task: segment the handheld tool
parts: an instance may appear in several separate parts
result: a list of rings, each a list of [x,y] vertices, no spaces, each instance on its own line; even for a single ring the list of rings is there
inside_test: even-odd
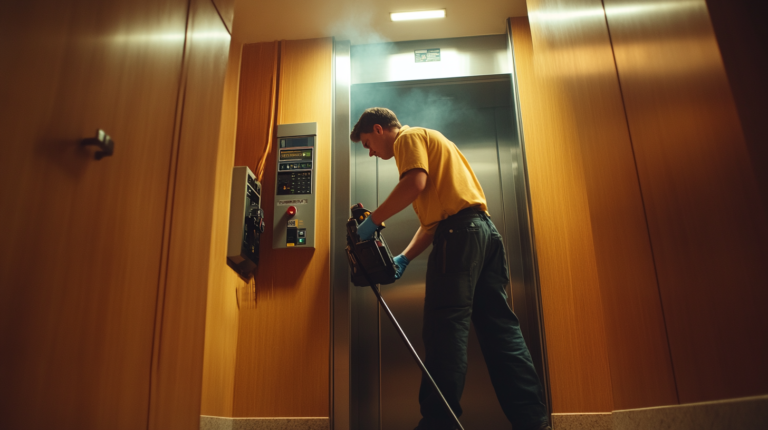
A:
[[[412,356],[439,395],[459,430],[464,430],[462,425],[433,379],[391,311],[380,294],[380,285],[390,284],[394,282],[397,269],[390,251],[381,233],[385,227],[384,223],[378,228],[371,239],[361,242],[356,228],[370,215],[370,211],[366,210],[360,202],[351,207],[352,216],[347,223],[347,245],[346,250],[351,271],[351,277],[354,285],[363,287],[370,286],[377,298],[382,308],[388,316],[399,335],[410,351]]]

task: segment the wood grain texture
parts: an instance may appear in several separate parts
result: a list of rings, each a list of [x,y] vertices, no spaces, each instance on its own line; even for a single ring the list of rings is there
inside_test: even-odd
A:
[[[0,126],[3,131],[3,154],[0,158],[0,238],[0,414],[3,428],[139,429],[147,426],[152,348],[165,207],[176,104],[181,69],[188,4],[187,0],[146,0],[105,2],[84,0],[36,1],[5,3],[0,18],[2,69],[0,84]],[[95,136],[96,128],[102,128],[116,141],[114,156],[94,161],[94,150],[80,147],[80,139]]]
[[[612,37],[646,209],[680,400],[685,403],[748,396],[768,392],[768,345],[764,335],[768,330],[768,315],[763,308],[768,299],[768,221],[708,13],[705,1],[668,1],[661,7],[633,1],[605,0],[607,17]]]
[[[330,292],[329,231],[320,229],[316,235],[316,249],[271,249],[272,233],[268,228],[261,240],[261,263],[257,270],[254,296],[241,303],[234,414],[239,417],[297,417],[306,416],[325,417],[329,415]],[[283,42],[283,50],[281,54],[278,123],[318,122],[317,154],[318,172],[316,226],[330,225],[331,85],[333,45],[331,39]],[[268,155],[263,183],[265,213],[273,212],[275,177],[275,150]]]
[[[238,325],[239,326],[238,293],[247,284],[226,263],[229,223],[229,211],[236,136],[238,93],[242,44],[232,43],[230,47],[226,78],[225,77],[216,171],[216,183],[210,256],[206,318],[201,415],[225,417],[232,417],[233,408]]]
[[[233,28],[232,24],[233,22],[235,7],[235,0],[212,0],[221,18],[230,34],[232,34]]]
[[[768,113],[768,85],[764,79],[768,74],[768,26],[764,24],[765,3],[748,0],[706,0],[709,13],[738,113],[755,174],[761,190],[764,205],[768,205],[768,171],[765,167],[768,163],[768,129],[765,124]]]
[[[535,50],[530,34],[549,30],[532,26],[530,33],[525,20],[513,19],[513,36],[525,140],[525,146],[534,221],[552,398],[552,412],[606,412],[613,409],[612,393],[606,340],[585,173],[578,138],[578,118],[570,106],[568,90],[573,90],[566,80],[556,77],[562,66],[555,63],[554,53],[543,51],[548,47],[540,42],[542,51]],[[528,2],[530,12],[535,12],[539,2]]]
[[[235,165],[242,166],[248,166],[261,182],[267,157],[264,155],[270,151],[276,117],[277,91],[280,42],[263,42],[265,43],[247,44],[243,45],[240,86],[240,97],[238,107],[237,142],[235,157]]]
[[[614,409],[628,409],[673,404],[678,402],[663,313],[638,177],[607,27],[601,1],[588,0],[566,5],[547,1],[529,2],[535,26],[533,46],[536,72],[546,76],[543,81],[552,88],[560,87],[557,109],[569,129],[568,140],[579,149],[584,177],[606,335]]]
[[[156,321],[155,345],[152,359],[152,379],[148,429],[198,428],[201,404],[206,311],[216,182],[218,146],[222,107],[223,86],[226,72],[230,37],[210,0],[191,0],[188,27],[180,115],[176,118],[179,127],[176,169],[172,173],[170,206],[168,212],[167,259],[161,282]]]

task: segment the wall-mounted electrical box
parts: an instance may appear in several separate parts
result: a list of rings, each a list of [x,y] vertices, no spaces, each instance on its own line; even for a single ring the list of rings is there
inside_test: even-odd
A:
[[[230,204],[230,216],[227,253],[227,258],[234,269],[244,276],[249,276],[258,263],[259,259],[259,246],[261,234],[264,230],[264,213],[261,207],[261,185],[247,166],[236,166],[233,170],[231,199]]]
[[[316,161],[317,139],[317,123],[279,124],[277,130],[277,159],[273,233],[273,249],[286,248],[314,248],[315,244],[316,180],[317,165]]]

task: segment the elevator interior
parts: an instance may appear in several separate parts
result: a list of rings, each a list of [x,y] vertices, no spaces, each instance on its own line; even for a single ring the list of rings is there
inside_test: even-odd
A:
[[[490,215],[505,240],[511,281],[508,289],[509,303],[521,321],[521,328],[546,391],[547,379],[535,268],[535,262],[525,180],[524,163],[514,92],[513,68],[504,63],[507,46],[505,36],[485,37],[391,44],[382,55],[374,55],[363,47],[353,47],[351,54],[350,121],[352,127],[366,108],[378,106],[393,109],[402,124],[437,129],[457,145],[470,163],[484,190]],[[350,428],[395,430],[414,427],[420,418],[418,396],[421,373],[385,316],[380,314],[375,296],[368,289],[351,287],[350,388]],[[466,428],[511,428],[498,403],[473,329],[470,335],[468,355],[469,366],[462,404],[464,413],[461,419]],[[424,350],[421,335],[425,273],[430,247],[410,264],[403,277],[394,284],[382,287],[382,294],[422,358]],[[351,200],[373,208],[382,203],[396,185],[399,176],[394,160],[371,158],[361,144],[353,144],[350,151]],[[384,233],[394,255],[404,249],[419,226],[416,215],[410,207],[388,220]],[[412,47],[442,46],[448,60],[443,68],[434,67],[432,72],[398,67]],[[455,62],[450,64],[452,48],[457,53]],[[473,59],[482,64],[472,64]]]

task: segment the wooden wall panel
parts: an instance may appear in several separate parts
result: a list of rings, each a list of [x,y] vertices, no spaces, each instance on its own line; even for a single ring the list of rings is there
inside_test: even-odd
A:
[[[272,233],[269,228],[261,240],[261,263],[257,270],[254,295],[241,304],[235,395],[235,416],[274,417],[329,417],[330,293],[329,230],[318,230],[315,249],[271,249]],[[331,85],[333,44],[331,39],[284,42],[281,56],[278,123],[318,122],[317,226],[330,225]],[[275,150],[268,154],[263,182],[265,212],[270,215],[273,211],[275,178]],[[238,134],[238,147],[242,144]]]
[[[167,211],[169,224],[166,239],[167,259],[165,269],[161,274],[161,288],[158,301],[154,353],[152,357],[152,376],[149,429],[198,428],[201,407],[206,305],[208,289],[210,257],[216,188],[217,159],[220,125],[222,114],[222,97],[229,50],[230,36],[210,0],[191,0],[187,36],[184,77],[178,126],[178,144],[176,168],[172,173],[170,185],[172,191]]]
[[[237,142],[235,157],[235,166],[247,165],[261,182],[266,164],[265,150],[268,151],[273,138],[274,126],[276,122],[276,114],[279,52],[280,48],[280,42],[265,42],[243,45],[240,86],[240,95],[238,107]]]
[[[3,131],[0,170],[0,352],[0,414],[3,428],[141,429],[147,426],[152,348],[167,187],[188,6],[187,0],[141,0],[105,2],[84,0],[5,2],[0,17],[0,70],[0,127]],[[80,139],[95,136],[95,129],[104,128],[116,141],[114,156],[94,161],[94,150],[80,147]],[[162,35],[159,43],[153,36]]]
[[[534,47],[525,21],[513,20],[513,37],[518,78],[534,222],[547,347],[553,412],[605,412],[613,409],[610,375],[597,268],[583,164],[578,139],[578,125],[575,111],[569,109],[571,104],[564,96],[569,88],[555,78],[539,71],[548,65],[544,62],[537,63],[539,54]]]
[[[234,162],[240,64],[242,44],[232,43],[230,47],[227,73],[225,78],[216,172],[216,185],[214,201],[213,228],[211,241],[206,320],[201,415],[232,417],[233,408],[238,325],[239,323],[238,292],[245,288],[246,284],[226,263],[232,174]]]
[[[613,42],[646,208],[680,399],[684,403],[754,395],[768,393],[768,346],[764,335],[768,330],[768,315],[763,308],[768,299],[768,222],[733,99],[710,21],[705,1],[668,1],[662,6],[626,0],[605,0],[607,16]]]
[[[585,194],[588,219],[580,222],[589,222],[594,262],[596,268],[602,316],[593,328],[605,332],[605,345],[609,366],[613,409],[628,409],[678,403],[676,388],[651,248],[630,138],[601,2],[589,0],[567,5],[546,1],[528,2],[533,30],[533,67],[537,82],[536,92],[531,88],[520,89],[527,151],[537,155],[539,145],[547,148],[551,165],[566,152],[572,152],[572,166],[584,179],[568,181],[570,186],[583,187],[575,192]],[[513,20],[522,38],[528,37],[525,17]],[[545,319],[548,312],[557,314],[579,302],[564,301],[565,308],[545,306]],[[541,187],[534,193],[532,180],[532,199],[536,209],[537,192],[551,195],[559,190]],[[542,226],[536,212],[534,218],[538,245],[542,229],[550,229],[548,225]],[[571,222],[561,234],[573,234],[566,230],[585,227]],[[554,124],[561,129],[558,134],[541,130]],[[529,155],[529,173],[541,167],[532,165]],[[547,175],[565,176],[552,168]],[[545,94],[547,99],[534,102],[530,100]],[[584,255],[575,260],[571,264],[582,264]],[[586,372],[586,368],[574,368],[575,373]],[[546,329],[548,341],[552,332],[548,324]],[[538,103],[537,111],[525,109]],[[591,366],[588,359],[580,366]],[[550,118],[540,114],[548,110]],[[573,386],[565,386],[566,394]],[[525,83],[521,72],[521,87]],[[558,388],[552,387],[554,397]]]

